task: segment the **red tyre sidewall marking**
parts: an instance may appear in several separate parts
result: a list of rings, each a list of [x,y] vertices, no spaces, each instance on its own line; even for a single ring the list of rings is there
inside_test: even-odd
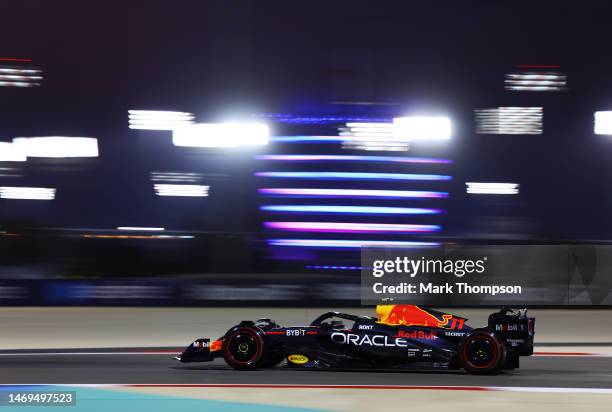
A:
[[[255,359],[259,356],[261,351],[261,347],[260,343],[261,337],[255,332],[248,329],[244,329],[242,330],[238,330],[231,334],[227,341],[227,345],[225,345],[224,352],[229,359],[238,364],[247,364]],[[240,361],[236,359],[229,351],[229,347],[230,345],[231,339],[240,334],[250,335],[255,340],[257,347],[256,353],[254,355],[250,360],[246,361]]]
[[[485,369],[489,367],[494,364],[497,360],[497,356],[498,352],[497,343],[494,338],[484,335],[479,335],[472,337],[475,338],[484,339],[492,344],[493,352],[493,356],[490,362],[483,366],[477,366],[472,363],[469,359],[467,352],[469,345],[474,341],[469,338],[464,346],[463,351],[464,357],[467,364],[471,367],[477,369]]]

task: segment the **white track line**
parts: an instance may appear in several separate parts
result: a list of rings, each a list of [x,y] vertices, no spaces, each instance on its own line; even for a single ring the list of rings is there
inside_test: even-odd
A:
[[[181,350],[160,350],[158,351],[153,350],[149,351],[129,351],[107,352],[36,352],[6,353],[0,353],[0,356],[73,356],[88,355],[92,356],[105,355],[170,355],[181,353]],[[531,356],[538,357],[612,357],[612,352],[591,353],[589,352],[536,352]]]
[[[546,393],[578,393],[601,394],[612,394],[612,389],[596,388],[566,388],[544,387],[491,387],[492,390],[500,391],[513,392],[523,392]]]
[[[565,393],[588,394],[601,394],[612,395],[612,388],[589,388],[555,387],[507,387],[485,386],[437,386],[433,385],[429,386],[405,385],[336,385],[298,384],[294,385],[288,384],[176,384],[28,384],[18,385],[0,384],[0,387],[12,387],[25,386],[29,387],[42,386],[51,387],[116,388],[240,388],[263,389],[343,389],[366,390],[436,390],[459,391],[504,392],[543,393]]]
[[[569,352],[565,353],[561,352],[541,352],[535,353],[530,356],[537,357],[612,357],[612,352],[605,352],[595,353],[597,352],[589,353],[579,353]]]
[[[57,356],[66,355],[70,356],[81,355],[168,355],[179,354],[181,351],[163,351],[131,352],[126,352],[34,352],[12,353],[0,353],[0,356]]]

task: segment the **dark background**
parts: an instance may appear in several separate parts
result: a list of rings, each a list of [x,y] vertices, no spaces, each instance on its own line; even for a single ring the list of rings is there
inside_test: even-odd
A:
[[[453,159],[454,163],[446,172],[452,175],[440,239],[576,241],[610,241],[610,138],[593,134],[593,111],[612,109],[611,4],[607,1],[568,2],[550,1],[131,1],[86,2],[82,1],[0,0],[0,57],[28,57],[45,72],[42,86],[28,89],[0,87],[0,142],[19,136],[58,135],[98,137],[101,156],[93,161],[34,159],[20,165],[19,185],[57,187],[57,198],[51,202],[0,200],[0,225],[17,236],[0,240],[4,273],[46,273],[101,274],[294,271],[303,269],[305,262],[359,262],[343,252],[303,256],[298,263],[275,259],[265,242],[254,171],[263,170],[250,152],[191,150],[172,146],[169,132],[128,130],[127,109],[180,110],[195,113],[199,121],[216,121],[232,116],[258,116],[268,113],[401,115],[410,111],[441,112],[452,118],[455,133],[446,145],[415,147],[413,153]],[[540,135],[475,135],[473,109],[500,106],[544,106],[544,133]],[[503,76],[521,64],[559,65],[568,76],[568,91],[556,93],[511,92],[503,90]],[[212,195],[203,199],[158,198],[154,194],[148,173],[177,170],[205,173]],[[194,240],[180,243],[112,240],[97,242],[71,238],[85,229],[113,230],[116,226],[154,226],[197,234]],[[465,181],[515,182],[521,184],[519,197],[467,196]],[[283,124],[271,124],[274,134],[294,133]],[[377,102],[384,106],[346,105],[338,102]],[[0,185],[16,185],[16,178],[0,177]],[[270,145],[264,152],[290,151]]]

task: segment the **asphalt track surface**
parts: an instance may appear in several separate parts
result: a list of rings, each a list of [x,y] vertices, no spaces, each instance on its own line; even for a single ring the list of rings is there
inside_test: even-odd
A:
[[[89,349],[65,351],[0,351],[0,384],[164,384],[177,385],[220,384],[255,385],[396,385],[453,386],[543,387],[558,388],[593,388],[612,389],[612,356],[575,355],[571,356],[535,356],[521,359],[521,368],[494,376],[474,376],[461,371],[427,370],[401,371],[321,371],[285,369],[281,367],[255,371],[236,371],[229,368],[221,358],[213,362],[183,364],[171,359],[173,351],[156,349],[146,350],[124,349]]]

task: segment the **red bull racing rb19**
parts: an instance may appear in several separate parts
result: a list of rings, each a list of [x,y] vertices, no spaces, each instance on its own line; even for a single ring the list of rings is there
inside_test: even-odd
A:
[[[505,308],[489,316],[488,325],[481,328],[473,328],[466,324],[465,318],[414,305],[379,305],[376,309],[376,317],[360,316],[336,312],[328,312],[319,316],[308,326],[281,327],[271,319],[260,319],[256,321],[244,321],[228,330],[225,335],[216,340],[205,338],[197,339],[176,359],[182,362],[206,362],[222,357],[228,365],[237,370],[249,370],[273,367],[285,362],[285,367],[313,369],[400,369],[431,368],[462,369],[473,374],[494,374],[505,370],[519,368],[519,357],[532,355],[535,330],[535,318],[527,316],[527,309],[515,310]]]

